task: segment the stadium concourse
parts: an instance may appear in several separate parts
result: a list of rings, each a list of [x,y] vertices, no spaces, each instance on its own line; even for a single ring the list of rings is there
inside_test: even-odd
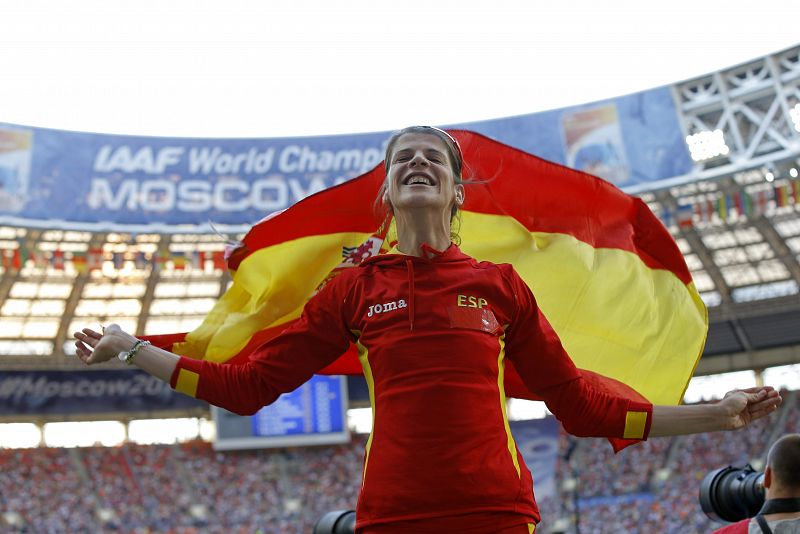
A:
[[[0,217],[0,532],[306,532],[325,511],[354,508],[360,481],[365,435],[356,415],[369,404],[363,381],[348,380],[352,434],[349,443],[225,451],[212,448],[223,427],[213,427],[208,406],[177,394],[116,362],[96,371],[76,362],[70,333],[82,327],[118,323],[126,330],[149,336],[195,329],[232,283],[223,258],[227,240],[207,228],[187,227],[187,213],[141,214],[141,200],[209,208],[202,221],[225,216],[227,238],[240,239],[245,228],[228,212],[245,200],[240,222],[261,219],[261,201],[277,209],[359,172],[358,146],[362,156],[386,139],[386,133],[302,140],[311,147],[300,151],[297,140],[252,140],[258,149],[217,141],[158,140],[83,134],[0,124]],[[601,175],[644,200],[675,238],[709,313],[709,337],[684,401],[702,403],[733,387],[767,384],[786,390],[782,409],[742,432],[652,439],[614,455],[605,440],[572,440],[553,425],[552,475],[533,469],[543,521],[540,532],[708,532],[713,524],[702,514],[696,497],[701,478],[712,469],[749,462],[759,469],[771,442],[782,433],[800,431],[800,365],[800,46],[701,77],[591,106],[464,125],[548,158]],[[220,175],[174,164],[194,150],[226,156],[240,152],[244,161],[303,153],[319,167],[328,153],[343,154],[339,167],[295,175],[288,166],[278,178]],[[69,213],[60,210],[52,185],[68,174],[76,196],[95,209]],[[513,131],[556,131],[554,139],[536,138],[534,147],[512,137]],[[169,180],[148,175],[153,161],[175,166]],[[514,432],[536,427],[540,421],[513,421]],[[88,147],[100,148],[94,159],[79,160]],[[265,195],[228,196],[245,188]],[[177,185],[183,173],[192,178],[190,186]],[[60,145],[86,149],[56,153]],[[202,180],[214,181],[216,189],[203,189]],[[156,148],[133,152],[127,144]],[[531,437],[517,437],[522,451]],[[566,138],[551,119],[557,115]]]

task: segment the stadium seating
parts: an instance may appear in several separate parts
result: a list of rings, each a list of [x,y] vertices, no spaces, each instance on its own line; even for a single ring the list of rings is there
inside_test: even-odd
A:
[[[51,448],[0,450],[0,515],[22,518],[14,525],[0,523],[4,531],[57,533],[117,531],[121,532],[308,533],[317,519],[330,510],[354,508],[359,488],[366,435],[356,435],[348,445],[217,453],[208,442],[196,441],[169,446],[128,444],[121,447]],[[578,507],[582,533],[657,532],[708,533],[715,525],[701,512],[696,495],[703,476],[716,468],[763,458],[770,433],[798,432],[800,414],[793,396],[791,400],[782,410],[752,425],[747,430],[735,433],[722,432],[674,438],[654,438],[614,456],[606,440],[583,439],[568,465],[562,455],[558,462],[557,477],[560,487],[577,472],[577,503],[575,489],[563,491],[559,499],[540,500],[543,522],[537,532],[548,533],[560,518],[570,516]],[[563,433],[559,444],[563,455],[569,441]]]

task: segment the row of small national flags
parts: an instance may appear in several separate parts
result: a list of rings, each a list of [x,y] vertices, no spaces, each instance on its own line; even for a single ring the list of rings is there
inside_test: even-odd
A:
[[[224,251],[159,251],[155,253],[135,252],[107,252],[100,248],[91,248],[87,251],[66,251],[60,250],[48,251],[32,250],[20,244],[17,248],[0,249],[1,266],[6,270],[19,270],[30,261],[37,268],[51,267],[57,270],[65,270],[70,263],[78,273],[103,269],[104,263],[110,262],[116,270],[122,270],[126,262],[132,262],[136,269],[142,270],[150,266],[178,270],[195,269],[204,270],[208,262],[216,269],[224,270],[226,266]]]
[[[84,272],[102,269],[104,263],[110,261],[116,270],[122,270],[126,261],[132,262],[136,269],[142,270],[150,266],[177,270],[196,269],[204,270],[209,261],[215,269],[226,270],[225,251],[159,251],[155,253],[135,252],[108,252],[100,248],[91,248],[87,251],[42,251],[28,248],[20,241],[18,247],[0,249],[0,264],[4,270],[19,270],[30,261],[38,268],[50,266],[57,270],[65,270],[70,263],[76,272]],[[800,180],[794,180],[752,193],[744,191],[722,195],[715,199],[702,200],[691,203],[679,204],[677,210],[664,210],[661,214],[662,221],[669,227],[674,221],[681,227],[691,227],[697,222],[709,222],[716,216],[724,222],[729,220],[734,215],[751,217],[766,214],[772,200],[777,208],[792,205],[800,205]]]
[[[679,204],[677,210],[664,210],[661,217],[666,226],[670,226],[674,221],[681,227],[691,227],[697,222],[710,222],[715,216],[724,222],[736,216],[756,217],[766,214],[770,206],[770,201],[774,201],[774,207],[779,208],[792,205],[800,205],[800,180],[796,180],[751,193],[744,191],[722,195],[715,199],[702,200],[691,203]]]

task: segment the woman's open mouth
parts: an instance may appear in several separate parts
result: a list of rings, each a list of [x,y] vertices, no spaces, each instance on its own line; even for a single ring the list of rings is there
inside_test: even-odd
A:
[[[403,185],[420,185],[431,186],[435,185],[434,181],[428,176],[424,174],[411,174],[404,180]]]

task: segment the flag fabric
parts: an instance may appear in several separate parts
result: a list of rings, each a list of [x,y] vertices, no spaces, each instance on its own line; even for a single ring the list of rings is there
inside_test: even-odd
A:
[[[176,270],[185,270],[187,262],[185,254],[181,250],[173,253],[172,257],[173,267]]]
[[[720,217],[723,222],[727,221],[728,215],[728,204],[726,195],[722,194],[718,200],[718,213]]]
[[[59,270],[64,270],[65,268],[64,252],[61,250],[55,250],[52,254],[51,260],[54,269]]]
[[[737,217],[741,218],[741,217],[745,215],[744,208],[744,204],[743,198],[744,192],[733,193],[733,199],[734,203],[737,213]]]
[[[39,250],[35,249],[31,251],[31,256],[35,268],[40,268],[44,267],[48,265],[47,259],[44,252]]]
[[[137,270],[143,270],[147,268],[148,262],[145,253],[140,251],[137,251],[134,256],[134,264]]]
[[[479,260],[512,264],[528,285],[571,357],[587,378],[602,387],[661,404],[679,404],[704,346],[708,323],[706,310],[675,241],[642,200],[625,194],[604,180],[535,157],[470,131],[453,131],[464,153],[464,177],[468,182],[460,219],[454,226],[461,239],[461,250]],[[309,197],[291,207],[256,224],[227,261],[234,282],[198,328],[189,334],[150,336],[151,342],[180,354],[219,362],[242,363],[256,346],[274,336],[299,317],[304,304],[327,279],[373,255],[386,251],[397,241],[393,223],[380,224],[372,206],[385,176],[381,165],[369,173]],[[354,347],[325,370],[325,374],[361,374],[361,368]],[[509,365],[505,382],[507,395],[521,398],[535,398]]]
[[[788,183],[780,186],[779,188],[783,206],[788,206],[790,202],[790,187]]]
[[[767,190],[762,189],[759,193],[759,197],[758,201],[760,213],[762,215],[766,214],[769,203],[769,196]]]
[[[74,268],[77,273],[84,273],[88,271],[89,267],[87,259],[87,254],[84,252],[74,252],[72,258],[72,263]]]
[[[218,251],[212,251],[212,258],[214,269],[219,269],[223,270],[227,267],[225,259],[225,253],[220,250]]]
[[[21,243],[18,248],[14,249],[12,259],[12,267],[16,270],[20,270],[24,266],[27,259],[27,249],[21,246]]]
[[[19,247],[12,249],[7,249],[0,250],[0,254],[2,255],[2,267],[7,270],[20,270],[23,264],[22,259]]]
[[[785,198],[783,194],[779,185],[774,185],[773,190],[774,198],[776,203],[776,207],[781,207],[785,206]]]
[[[189,253],[190,264],[193,270],[203,270],[205,257],[203,251],[195,251]]]
[[[667,228],[671,226],[673,221],[673,215],[672,210],[668,209],[664,209],[661,215],[661,219],[665,227],[667,227]]]
[[[742,194],[745,215],[749,218],[751,218],[754,212],[753,207],[753,201],[751,196],[747,191],[742,191],[741,196]]]
[[[86,260],[87,266],[89,270],[101,270],[102,268],[104,258],[103,249],[101,248],[90,248],[86,256]]]
[[[701,203],[706,207],[704,209],[705,213],[704,218],[705,222],[709,223],[713,220],[714,210],[714,205],[711,199],[708,199]]]
[[[122,270],[124,266],[124,253],[120,252],[114,252],[112,255],[112,259],[115,270]]]
[[[158,267],[163,266],[169,261],[171,257],[169,251],[165,249],[161,249],[154,253],[152,257],[152,262],[154,267]]]
[[[677,219],[678,223],[681,228],[689,228],[693,227],[693,212],[691,204],[684,204],[678,206],[677,215]]]

